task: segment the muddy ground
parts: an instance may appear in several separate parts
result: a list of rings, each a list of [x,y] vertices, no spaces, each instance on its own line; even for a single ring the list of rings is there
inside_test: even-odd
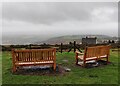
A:
[[[32,66],[26,67],[22,67],[18,68],[17,72],[16,72],[13,74],[20,75],[44,75],[53,76],[57,76],[58,75],[63,76],[72,71],[70,68],[71,71],[66,71],[66,67],[65,67],[61,65],[57,65],[55,72],[52,67],[46,67],[48,66],[44,67],[38,66],[34,66],[30,67]],[[100,61],[97,61],[97,63],[87,63],[85,68],[87,69],[88,68],[103,67],[106,65],[107,65],[107,62],[102,60],[98,60]],[[110,61],[108,64],[111,64]],[[79,66],[80,68],[82,67],[80,66]],[[78,66],[77,64],[76,66]]]

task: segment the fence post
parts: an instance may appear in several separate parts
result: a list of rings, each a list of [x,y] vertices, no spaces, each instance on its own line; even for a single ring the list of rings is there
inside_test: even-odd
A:
[[[63,44],[61,42],[61,54],[62,52],[62,48]]]
[[[70,52],[72,49],[72,42],[69,42],[69,46],[70,44],[68,52]]]
[[[76,46],[75,48],[76,44],[76,41],[74,41],[74,53],[76,50]]]
[[[29,49],[31,49],[31,44],[29,44]]]

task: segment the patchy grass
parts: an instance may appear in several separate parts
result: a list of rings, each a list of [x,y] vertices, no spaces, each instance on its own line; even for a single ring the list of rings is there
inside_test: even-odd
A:
[[[68,52],[61,53],[57,53],[57,62],[58,66],[60,64],[65,67],[67,67],[71,69],[71,72],[69,72],[63,76],[51,76],[43,75],[39,76],[33,75],[15,75],[11,73],[12,61],[11,56],[11,52],[5,52],[1,53],[0,52],[0,60],[2,60],[2,83],[5,84],[118,84],[118,53],[116,52],[111,52],[110,59],[110,61],[113,63],[111,64],[100,67],[90,68],[89,69],[80,67],[75,65],[75,54],[72,52],[68,53]],[[68,62],[64,62],[63,60],[68,60]],[[1,55],[2,54],[2,57]]]

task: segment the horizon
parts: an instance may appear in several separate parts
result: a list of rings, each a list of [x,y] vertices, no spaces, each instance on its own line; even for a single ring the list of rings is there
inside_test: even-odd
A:
[[[101,36],[104,40],[104,37],[107,41],[108,38],[108,41],[110,37],[111,40],[116,40],[112,38],[117,38],[117,39],[119,38],[115,36],[111,36],[99,34],[83,34],[79,35],[77,34],[75,35],[63,35],[59,36],[49,37],[45,39],[42,39],[44,38],[37,36],[39,35],[34,35],[30,36],[30,37],[26,35],[27,36],[21,36],[23,35],[19,36],[21,35],[17,36],[15,36],[3,37],[5,38],[1,37],[3,38],[2,41],[2,45],[12,45],[10,44],[17,45],[23,45],[30,44],[34,44],[39,43],[37,44],[42,43],[44,43],[51,40],[51,39],[55,39],[51,41],[53,41],[57,38],[64,37],[68,37],[66,36],[71,37],[72,37],[71,40],[73,40],[74,36],[81,36],[79,39],[78,37],[74,39],[76,40],[80,39],[79,41],[82,39],[80,38],[84,38],[88,36],[93,36],[97,37],[97,40],[101,38]],[[107,39],[106,38],[107,36]]]

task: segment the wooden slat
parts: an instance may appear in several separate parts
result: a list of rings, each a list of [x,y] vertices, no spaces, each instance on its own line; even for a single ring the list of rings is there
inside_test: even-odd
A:
[[[97,57],[99,54],[99,49],[96,47],[88,47],[87,51],[86,52],[86,58]]]
[[[15,52],[30,52],[33,51],[31,52],[38,51],[52,51],[54,49],[49,48],[51,49],[31,49],[19,50],[15,50]]]

